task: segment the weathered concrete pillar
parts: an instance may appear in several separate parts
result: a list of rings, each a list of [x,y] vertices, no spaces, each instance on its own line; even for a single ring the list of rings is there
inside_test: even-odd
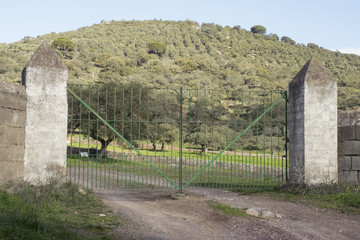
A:
[[[316,184],[323,183],[338,182],[337,143],[337,84],[333,77],[329,74],[323,66],[313,59],[310,59],[289,84],[289,180],[294,181],[303,182],[307,184]]]
[[[43,42],[34,54],[24,69],[22,77],[22,84],[26,86],[27,102],[27,108],[25,132],[24,179],[34,184],[44,183],[54,177],[60,177],[66,173],[66,157],[67,135],[67,95],[66,90],[68,74],[67,68],[51,47],[47,42]]]

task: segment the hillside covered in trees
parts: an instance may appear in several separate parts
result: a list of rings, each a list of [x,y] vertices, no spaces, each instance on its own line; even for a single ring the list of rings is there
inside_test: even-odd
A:
[[[113,82],[148,86],[176,88],[182,86],[197,89],[205,89],[286,90],[289,82],[310,58],[314,57],[324,65],[338,82],[338,100],[339,108],[360,107],[360,56],[331,51],[322,48],[313,43],[304,44],[298,44],[292,39],[286,36],[279,37],[275,34],[266,34],[266,30],[258,26],[250,31],[245,30],[238,26],[230,27],[207,23],[201,24],[191,21],[182,21],[178,22],[154,20],[150,21],[103,21],[99,24],[59,34],[53,33],[34,38],[25,36],[21,41],[8,44],[0,44],[0,80],[14,82],[20,81],[22,70],[38,46],[45,40],[52,44],[69,69],[69,83],[80,83]]]

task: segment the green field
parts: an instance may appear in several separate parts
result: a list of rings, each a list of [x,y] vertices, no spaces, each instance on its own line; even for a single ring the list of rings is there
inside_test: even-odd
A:
[[[263,166],[286,167],[287,163],[284,152],[277,152],[272,155],[270,151],[245,151],[240,149],[239,151],[226,152],[220,155],[216,160],[217,161],[229,162],[259,165]],[[219,151],[210,151],[206,154],[200,154],[200,152],[193,148],[192,149],[183,147],[182,157],[187,159],[196,160],[212,160],[218,155]],[[167,157],[180,157],[180,153],[178,149],[174,147],[173,151],[171,146],[170,150],[154,151],[151,149],[138,148],[139,152],[144,156]],[[125,152],[133,154],[137,154],[134,150],[118,146],[108,146],[106,151],[114,152],[118,155],[121,155]],[[80,148],[87,149],[91,148],[96,149],[100,149],[100,145],[96,144],[73,142],[72,148]],[[68,146],[70,147],[70,143]]]

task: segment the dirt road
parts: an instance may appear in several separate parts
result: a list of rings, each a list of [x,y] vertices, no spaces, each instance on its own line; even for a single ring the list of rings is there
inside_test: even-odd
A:
[[[222,239],[226,240],[239,239],[334,239],[360,239],[360,216],[346,214],[331,210],[322,209],[302,204],[275,200],[269,197],[258,195],[246,195],[220,190],[189,190],[183,195],[179,195],[175,192],[143,191],[121,191],[95,190],[96,194],[114,211],[122,215],[126,220],[126,224],[116,230],[115,235],[120,239],[149,239],[194,240],[198,239],[215,240]],[[258,207],[271,211],[281,217],[268,219],[253,217],[228,217],[208,206],[208,199],[243,209]]]

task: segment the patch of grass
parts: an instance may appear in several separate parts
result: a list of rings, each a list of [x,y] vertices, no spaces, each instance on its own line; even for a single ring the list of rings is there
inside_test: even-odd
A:
[[[276,188],[276,192],[279,193],[282,198],[291,200],[295,199],[299,201],[306,202],[322,207],[340,210],[340,211],[345,212],[351,212],[360,214],[360,191],[359,186],[350,185],[334,184],[322,184],[314,186],[309,186],[302,184],[287,183]]]
[[[228,205],[224,204],[209,200],[210,201],[206,201],[208,205],[214,209],[223,213],[228,216],[233,217],[231,216],[236,216],[247,217],[247,215],[244,211],[237,208],[232,207]]]
[[[34,186],[27,183],[9,184],[0,191],[0,239],[106,239],[111,239],[111,231],[107,231],[119,226],[122,222],[121,217],[116,216],[104,206],[102,202],[90,191],[86,191],[81,189],[76,185],[69,183],[55,183],[39,186]],[[98,214],[104,214],[107,216],[102,217]]]
[[[313,185],[309,185],[294,183],[288,183],[269,189],[265,189],[253,192],[240,190],[243,194],[265,194],[274,197],[278,199],[299,202],[325,208],[337,210],[344,212],[351,213],[360,214],[360,186],[356,185],[328,184]]]

